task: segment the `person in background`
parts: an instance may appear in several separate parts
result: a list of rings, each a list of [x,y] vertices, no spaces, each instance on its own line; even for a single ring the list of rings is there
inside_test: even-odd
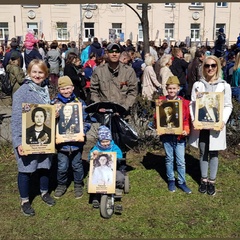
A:
[[[169,78],[169,77],[173,76],[172,71],[171,73],[170,67],[172,64],[172,55],[170,54],[165,54],[161,57],[160,62],[160,67],[159,78],[159,82],[162,84],[163,94],[165,97],[168,93],[167,92],[166,86],[166,83]]]
[[[13,53],[12,51],[11,57],[9,63],[6,68],[6,71],[10,73],[9,78],[10,76],[10,81],[13,88],[12,92],[12,96],[16,91],[20,86],[21,86],[24,81],[25,77],[25,74],[23,70],[20,66],[20,59],[19,55],[15,50]]]
[[[240,53],[239,51],[236,57],[236,59],[233,69],[233,73],[231,82],[232,92],[233,97],[239,102],[240,102]]]
[[[187,74],[187,82],[188,86],[186,96],[186,97],[189,101],[191,99],[191,95],[192,87],[195,82],[200,80],[201,75],[202,71],[202,63],[206,55],[205,55],[204,51],[200,50],[196,50],[195,53],[193,61],[188,65]]]
[[[220,57],[225,57],[225,53],[226,45],[225,47],[226,41],[226,36],[224,32],[224,29],[223,28],[219,28],[218,32],[218,36],[216,41],[215,42],[215,50],[214,55],[219,58]]]
[[[50,104],[50,98],[47,85],[42,85],[42,84],[48,75],[48,70],[46,65],[43,61],[39,59],[35,59],[30,62],[28,66],[28,71],[29,79],[13,94],[12,115],[11,127],[12,129],[12,142],[15,156],[17,161],[18,171],[18,187],[20,195],[21,203],[21,209],[25,216],[31,216],[35,215],[35,212],[31,205],[29,198],[30,188],[31,176],[34,172],[38,172],[40,183],[40,192],[42,200],[48,205],[51,206],[55,205],[55,201],[49,194],[49,170],[51,166],[52,154],[30,154],[26,155],[23,149],[22,144],[22,103],[37,104]]]
[[[154,57],[150,55],[151,56],[146,57],[145,60],[146,67],[144,68],[142,80],[142,94],[144,98],[145,96],[148,100],[152,100],[154,92],[156,92],[160,87],[161,89],[161,85],[158,81],[156,77],[155,70],[154,72],[153,66],[155,62]]]
[[[59,75],[60,67],[62,61],[60,53],[58,49],[58,43],[55,39],[50,45],[50,50],[47,52],[46,57],[46,61],[49,65],[49,73],[50,83],[52,87],[56,89],[57,88]]]
[[[215,188],[215,184],[217,175],[218,165],[218,151],[226,149],[226,124],[229,118],[233,108],[232,103],[232,99],[231,88],[229,84],[220,77],[221,71],[221,65],[219,59],[215,56],[212,55],[205,58],[203,62],[202,75],[201,79],[193,84],[192,92],[191,97],[190,109],[192,124],[189,140],[189,144],[199,149],[200,153],[200,159],[201,181],[198,191],[201,193],[206,193],[209,195],[215,195],[216,191]],[[210,129],[198,129],[195,117],[196,99],[202,95],[202,92],[224,92],[224,98],[221,127],[219,131]]]
[[[66,60],[66,64],[64,70],[64,76],[68,76],[71,80],[73,83],[74,88],[73,91],[77,98],[79,98],[85,101],[86,100],[86,96],[83,88],[81,84],[81,82],[83,79],[84,77],[84,81],[85,83],[85,78],[82,72],[81,65],[81,61],[77,55],[75,53],[71,52],[68,54],[68,58]]]
[[[82,65],[84,65],[89,59],[90,43],[91,42],[84,42],[82,46],[81,56],[80,57]]]
[[[172,64],[170,67],[170,69],[174,76],[177,76],[180,82],[180,91],[179,95],[185,97],[187,92],[187,79],[186,77],[188,65],[189,63],[184,60],[183,57],[183,52],[181,48],[175,47],[172,50],[173,59]]]

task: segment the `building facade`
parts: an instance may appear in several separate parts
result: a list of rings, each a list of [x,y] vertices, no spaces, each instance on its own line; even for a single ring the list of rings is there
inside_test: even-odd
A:
[[[13,37],[17,37],[23,42],[28,29],[33,29],[36,35],[39,39],[43,39],[49,42],[53,40],[57,40],[61,43],[66,43],[73,40],[79,44],[83,41],[97,37],[100,41],[103,40],[111,41],[119,37],[123,43],[129,38],[135,43],[143,40],[142,26],[136,12],[141,15],[142,4],[129,4],[135,11],[125,4],[52,4],[30,5],[1,5],[0,12],[0,40],[2,43],[7,42]],[[240,8],[240,2],[195,2],[191,3],[155,3],[149,4],[148,14],[149,24],[149,32],[150,40],[154,40],[157,46],[166,40],[172,43],[184,41],[189,45],[195,43],[213,46],[217,32],[220,27],[224,28],[226,35],[228,45],[234,44],[240,32],[240,20],[239,16]]]

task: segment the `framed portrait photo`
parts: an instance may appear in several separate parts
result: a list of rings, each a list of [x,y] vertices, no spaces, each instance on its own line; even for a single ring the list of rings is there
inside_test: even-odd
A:
[[[207,129],[220,130],[220,129],[222,125],[223,112],[224,96],[223,92],[198,92],[197,94],[195,112],[195,127],[198,129]]]
[[[31,154],[42,154],[55,153],[55,106],[46,104],[36,104],[22,103],[22,142],[23,150],[26,155]]]
[[[93,151],[90,162],[89,178],[88,183],[88,193],[96,193],[111,194],[115,193],[116,181],[116,171],[117,161],[116,152],[100,152],[94,153],[94,151]]]
[[[175,134],[177,135],[182,134],[183,129],[182,108],[182,101],[178,100],[163,100],[157,99],[156,102],[156,121],[157,127],[156,127],[158,135],[167,134]]]
[[[56,144],[62,143],[65,142],[72,142],[74,141],[83,142],[85,134],[84,133],[83,122],[82,103],[80,102],[72,102],[64,105],[62,104],[56,106],[59,112],[59,117],[57,121],[56,128]]]

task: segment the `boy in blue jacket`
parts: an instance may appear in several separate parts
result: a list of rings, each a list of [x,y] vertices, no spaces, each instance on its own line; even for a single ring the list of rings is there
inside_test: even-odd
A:
[[[58,162],[57,177],[58,185],[55,191],[54,197],[59,198],[64,195],[67,189],[68,173],[69,164],[71,163],[73,172],[74,184],[74,188],[75,198],[78,199],[82,197],[83,193],[83,183],[84,171],[81,158],[83,149],[85,142],[65,142],[56,145],[57,151]],[[51,104],[59,104],[64,105],[68,103],[75,102],[82,102],[83,111],[84,131],[84,135],[90,129],[91,125],[86,122],[87,115],[85,111],[86,103],[82,100],[77,98],[73,92],[74,88],[73,84],[71,80],[68,76],[63,76],[58,79],[58,89],[59,93],[58,93],[56,98],[52,100]]]

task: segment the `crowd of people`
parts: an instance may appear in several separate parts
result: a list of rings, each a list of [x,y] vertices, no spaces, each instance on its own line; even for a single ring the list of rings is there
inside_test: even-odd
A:
[[[150,101],[155,102],[154,94],[159,93],[159,107],[163,103],[166,119],[160,124],[169,128],[182,127],[182,134],[167,133],[160,136],[166,155],[166,173],[168,181],[168,189],[171,193],[176,191],[176,185],[185,193],[189,194],[193,191],[186,185],[185,150],[187,141],[193,146],[199,149],[200,157],[201,178],[198,192],[212,195],[216,194],[215,185],[218,167],[218,151],[226,149],[226,124],[233,109],[232,101],[233,97],[240,102],[240,48],[238,42],[229,48],[225,45],[223,29],[219,29],[219,36],[213,48],[206,46],[188,48],[184,42],[177,46],[170,46],[166,41],[159,47],[155,46],[154,41],[150,41],[149,52],[144,53],[143,49],[140,44],[135,47],[129,38],[123,46],[118,40],[109,44],[106,40],[99,44],[98,38],[94,37],[92,42],[86,42],[82,45],[82,49],[78,49],[74,40],[66,44],[59,44],[55,39],[49,46],[44,41],[36,39],[31,31],[28,32],[21,51],[16,38],[11,38],[10,50],[3,55],[2,64],[5,70],[11,72],[11,81],[14,86],[12,96],[12,140],[18,167],[18,185],[21,201],[21,209],[25,215],[33,216],[35,212],[29,200],[31,174],[37,171],[39,172],[41,198],[47,204],[51,206],[55,205],[55,200],[49,195],[49,176],[51,169],[52,154],[33,154],[25,155],[22,146],[22,103],[43,104],[67,104],[73,102],[82,102],[83,108],[84,134],[91,128],[91,118],[85,113],[84,108],[91,103],[109,101],[121,105],[125,110],[124,114],[116,113],[116,115],[127,116],[136,100],[138,94]],[[80,199],[83,194],[83,178],[84,174],[81,158],[86,137],[84,142],[65,142],[56,145],[58,164],[57,180],[58,184],[54,194],[55,199],[62,197],[67,190],[68,173],[69,165],[72,165],[75,197]],[[222,111],[221,126],[219,130],[207,129],[200,129],[196,122],[200,119],[195,119],[196,100],[201,97],[202,92],[206,93],[219,92],[224,92]],[[37,121],[45,122],[45,111],[39,108],[34,113],[32,117],[34,124],[29,131],[30,141],[37,141],[38,133]],[[103,138],[100,134],[99,142],[93,150],[104,151],[111,149],[114,144],[112,136]],[[182,123],[176,120],[180,117],[173,114],[173,107],[168,101],[176,100],[182,102]],[[213,122],[219,121],[218,110],[209,113]],[[175,180],[174,165],[175,159],[177,167],[177,181]],[[50,89],[55,89],[55,95],[50,95]],[[99,109],[99,112],[103,112],[107,109]],[[50,141],[50,134],[48,130],[48,141]],[[56,112],[57,120],[60,112]],[[206,118],[203,112],[201,118]],[[65,126],[65,121],[61,126]],[[99,129],[100,133],[104,129]]]

